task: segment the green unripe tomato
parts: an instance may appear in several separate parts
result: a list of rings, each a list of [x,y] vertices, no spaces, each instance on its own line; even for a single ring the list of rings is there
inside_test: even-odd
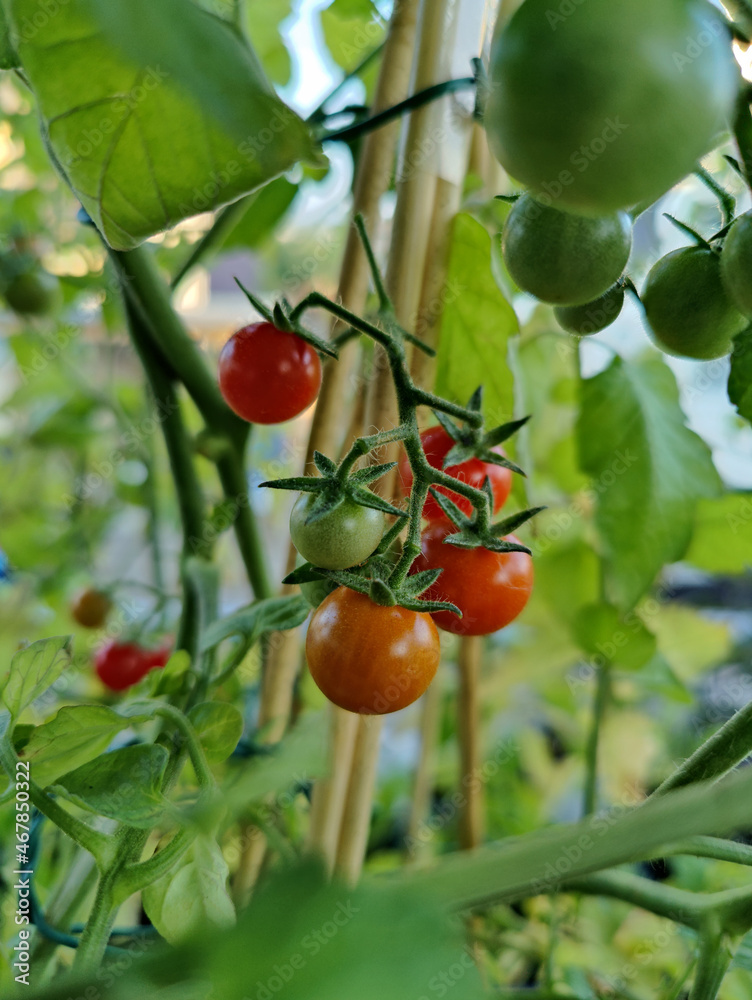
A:
[[[508,22],[499,22],[492,44],[489,72],[491,88],[484,118],[490,149],[508,173],[535,192],[546,194],[562,207],[597,215],[654,200],[694,168],[696,161],[718,143],[733,111],[741,74],[732,54],[730,35],[719,12],[706,0],[574,0],[567,11],[550,0],[525,0]]]
[[[333,570],[345,569],[363,562],[374,551],[381,539],[384,527],[384,517],[381,512],[361,506],[348,497],[337,507],[312,523],[307,524],[306,519],[315,494],[305,493],[296,502],[291,513],[290,522],[291,537],[297,551],[309,562],[316,566]]]
[[[614,213],[598,218],[585,217],[546,206],[528,194],[524,194],[515,203],[506,220],[502,236],[502,254],[509,273],[519,287],[545,302],[564,305],[577,305],[589,303],[608,290],[620,278],[628,259],[631,247],[631,221],[626,213]]]
[[[746,326],[748,321],[736,308],[726,294],[721,279],[720,257],[715,251],[699,246],[694,246],[673,251],[658,261],[649,273],[641,296],[649,332],[658,347],[667,353],[680,357],[701,360],[710,360],[730,353],[732,338]]]
[[[752,212],[737,217],[725,239],[721,256],[721,275],[725,290],[736,307],[747,317],[752,317]]]
[[[47,272],[40,269],[22,272],[12,277],[3,290],[3,296],[10,307],[17,313],[23,315],[43,315],[51,311],[57,300],[59,289],[57,279]]]
[[[624,288],[616,284],[601,296],[593,301],[582,305],[572,306],[557,306],[554,310],[554,315],[558,323],[564,330],[577,336],[587,336],[601,331],[613,323],[620,313],[624,302]]]

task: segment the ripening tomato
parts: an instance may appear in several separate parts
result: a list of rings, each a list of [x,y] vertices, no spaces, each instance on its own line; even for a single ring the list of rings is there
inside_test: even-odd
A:
[[[425,529],[421,537],[421,555],[415,560],[411,572],[441,568],[442,573],[434,584],[422,596],[427,599],[450,601],[462,611],[462,618],[449,611],[433,612],[432,616],[437,625],[446,631],[465,636],[490,634],[506,626],[520,614],[528,602],[533,587],[533,566],[531,557],[523,552],[498,553],[482,548],[466,549],[444,544],[444,540],[454,529],[440,524],[432,524]],[[519,542],[515,536],[511,535],[505,540]]]
[[[733,337],[749,323],[728,297],[722,282],[720,259],[715,251],[699,246],[691,246],[671,252],[659,260],[649,272],[641,296],[649,332],[658,347],[671,355],[699,360],[710,360],[729,354]]]
[[[443,469],[447,474],[480,490],[486,478],[490,479],[494,500],[494,512],[500,510],[508,497],[512,487],[512,473],[508,468],[473,458],[459,464]],[[442,469],[444,458],[456,443],[442,426],[438,425],[420,432],[421,441],[428,463],[436,469]],[[429,494],[423,509],[423,515],[428,521],[450,522],[435,499]],[[403,454],[399,462],[399,476],[405,495],[412,489],[413,475],[407,456]],[[471,501],[440,485],[436,490],[449,498],[466,514],[470,515],[473,509]],[[504,456],[503,449],[497,446],[492,450]]]
[[[596,218],[582,216],[548,207],[526,193],[516,201],[506,220],[502,235],[502,255],[510,275],[519,287],[542,301],[562,305],[579,305],[591,302],[615,284],[621,276],[629,257],[631,246],[631,220],[625,212],[616,212]]]
[[[489,73],[491,89],[483,120],[491,150],[511,176],[558,206],[595,215],[652,201],[693,170],[698,160],[721,140],[732,114],[741,75],[732,55],[730,34],[720,11],[705,0],[589,0],[584,4],[553,4],[548,0],[525,0],[509,20],[500,19],[492,43]]]
[[[251,423],[274,424],[292,419],[310,406],[318,395],[322,377],[320,361],[316,349],[294,333],[282,331],[269,322],[257,322],[244,327],[233,334],[222,349],[219,359],[219,386],[225,401],[237,415]]]
[[[376,604],[366,595],[341,587],[324,599],[311,618],[306,640],[306,655],[310,672],[318,687],[335,705],[352,712],[370,715],[387,714],[406,707],[422,695],[434,678],[440,658],[440,642],[436,627],[429,614],[412,611],[399,606],[387,607]]]
[[[76,599],[71,608],[71,615],[78,624],[88,628],[99,628],[104,624],[111,607],[111,602],[107,594],[92,588],[86,588]]]
[[[11,278],[3,288],[3,296],[10,307],[17,313],[21,315],[43,315],[50,312],[57,303],[59,294],[58,278],[37,267],[17,274]]]
[[[170,651],[167,646],[154,650],[148,650],[136,643],[111,640],[99,649],[95,657],[95,670],[101,681],[112,691],[122,691],[141,681],[151,669],[163,667],[169,659]]]

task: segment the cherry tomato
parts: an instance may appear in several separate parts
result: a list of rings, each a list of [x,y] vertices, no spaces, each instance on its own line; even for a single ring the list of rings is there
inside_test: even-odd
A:
[[[268,322],[257,322],[244,327],[233,334],[222,349],[219,359],[219,386],[227,404],[242,418],[252,423],[274,424],[290,420],[308,408],[317,397],[321,383],[321,364],[316,350],[304,340],[293,333],[281,331]]]
[[[518,616],[527,604],[533,585],[533,566],[531,557],[525,552],[496,553],[483,548],[463,549],[444,543],[444,538],[454,530],[442,524],[433,524],[423,531],[421,539],[421,555],[415,560],[411,572],[440,568],[442,572],[438,579],[423,595],[426,599],[450,601],[464,613],[462,618],[449,611],[434,612],[432,616],[437,625],[444,630],[460,635],[483,635],[492,633],[506,626]],[[509,535],[507,541],[519,542],[515,536]]]
[[[519,287],[543,301],[563,305],[578,305],[590,302],[608,290],[620,278],[628,259],[631,247],[631,221],[627,213],[619,212],[596,218],[587,218],[546,206],[526,193],[516,201],[506,220],[502,236],[502,255],[510,275]]]
[[[661,258],[649,272],[641,297],[649,332],[658,347],[671,355],[707,361],[730,353],[732,338],[749,323],[729,299],[722,284],[719,254],[698,245],[674,251]]]
[[[511,176],[558,206],[596,215],[654,200],[692,170],[703,155],[718,144],[732,112],[741,74],[732,56],[730,35],[719,12],[705,0],[628,0],[588,0],[585,6],[553,4],[548,0],[525,0],[508,22],[500,19],[493,39],[489,72],[491,88],[484,121],[491,150]]]
[[[440,657],[440,643],[436,627],[428,614],[411,611],[399,606],[385,607],[376,604],[364,595],[341,586],[328,596],[314,613],[309,626],[306,642],[306,656],[311,675],[319,688],[334,705],[356,713],[381,715],[394,712],[412,703],[424,693],[435,675]]]
[[[76,622],[84,627],[96,629],[103,625],[111,608],[111,601],[107,595],[93,588],[88,588],[77,597],[71,608],[71,615]]]
[[[57,279],[46,271],[36,268],[16,274],[4,287],[3,294],[9,306],[17,313],[23,315],[43,315],[51,311],[57,301],[59,288]]]
[[[620,313],[624,302],[624,289],[619,285],[615,285],[594,301],[578,306],[558,306],[554,308],[554,316],[561,327],[568,332],[578,336],[587,336],[601,331],[613,323]]]
[[[481,488],[486,478],[490,480],[494,498],[494,512],[500,510],[508,497],[512,487],[512,474],[509,469],[473,458],[459,464],[443,469],[447,474],[476,488]],[[437,425],[421,432],[421,442],[429,465],[441,470],[446,455],[456,443],[443,427]],[[429,494],[423,509],[423,517],[430,521],[450,522],[435,499]],[[399,476],[405,495],[412,489],[413,476],[407,456],[403,454],[399,462]],[[436,490],[449,498],[468,516],[473,510],[471,501],[440,485]],[[504,456],[502,447],[494,447],[493,451]]]
[[[136,643],[128,642],[123,643],[111,639],[95,655],[95,670],[101,681],[111,690],[122,691],[139,682],[151,669],[164,666],[169,658],[169,650],[165,647],[155,650],[147,650]]]
[[[724,241],[721,257],[721,275],[725,290],[737,309],[749,318],[752,318],[752,213],[748,212],[738,217],[734,222]]]
[[[350,498],[345,498],[340,505],[312,523],[307,524],[306,519],[314,498],[314,494],[306,493],[300,496],[293,507],[290,519],[290,532],[294,546],[306,560],[316,566],[332,570],[345,569],[365,561],[381,541],[384,527],[384,516],[381,512],[360,505]]]

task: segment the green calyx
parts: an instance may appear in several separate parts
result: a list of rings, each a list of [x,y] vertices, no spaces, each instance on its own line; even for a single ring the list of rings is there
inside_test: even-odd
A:
[[[506,541],[505,537],[547,508],[540,506],[526,509],[494,523],[490,523],[487,512],[479,508],[474,510],[472,516],[468,516],[446,496],[431,488],[431,493],[444,512],[458,530],[444,539],[444,543],[453,545],[460,548],[483,548],[499,553],[519,551],[531,554],[531,550],[520,543]],[[486,478],[483,489],[489,497],[489,509],[493,501],[490,482]]]
[[[339,358],[337,348],[313,334],[302,325],[298,319],[292,316],[293,309],[290,303],[283,297],[275,303],[271,310],[241,283],[236,276],[234,280],[254,308],[268,322],[281,331],[293,333],[316,349],[320,355],[335,359]]]
[[[461,427],[447,415],[436,409],[434,413],[443,428],[456,443],[445,456],[443,463],[443,469],[457,465],[474,458],[508,469],[525,477],[525,472],[513,462],[493,449],[511,437],[529,421],[529,416],[502,424],[486,432],[481,418],[483,391],[482,386],[477,388],[466,405],[468,410],[479,417],[480,423]]]

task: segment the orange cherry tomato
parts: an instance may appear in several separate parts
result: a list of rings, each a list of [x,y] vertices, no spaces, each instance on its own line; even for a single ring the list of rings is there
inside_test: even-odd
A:
[[[432,617],[440,629],[460,635],[483,635],[492,633],[506,626],[518,616],[527,604],[533,585],[533,566],[531,557],[523,552],[497,553],[484,548],[466,549],[444,543],[444,538],[453,531],[452,527],[436,523],[429,525],[421,535],[421,554],[414,562],[411,572],[438,568],[442,570],[440,577],[423,595],[426,599],[450,601],[464,613],[462,618],[449,611],[433,612]],[[520,541],[513,535],[509,535],[506,540],[513,542]]]
[[[367,596],[340,586],[322,602],[311,618],[306,641],[306,656],[312,677],[325,696],[339,707],[359,714],[380,715],[397,711],[412,703],[424,693],[435,675],[440,657],[440,642],[436,627],[429,614],[412,611],[399,606],[387,607],[376,604]]]
[[[104,624],[111,607],[111,600],[105,593],[89,587],[77,597],[71,607],[71,615],[76,622],[84,627],[91,628],[99,628]]]

